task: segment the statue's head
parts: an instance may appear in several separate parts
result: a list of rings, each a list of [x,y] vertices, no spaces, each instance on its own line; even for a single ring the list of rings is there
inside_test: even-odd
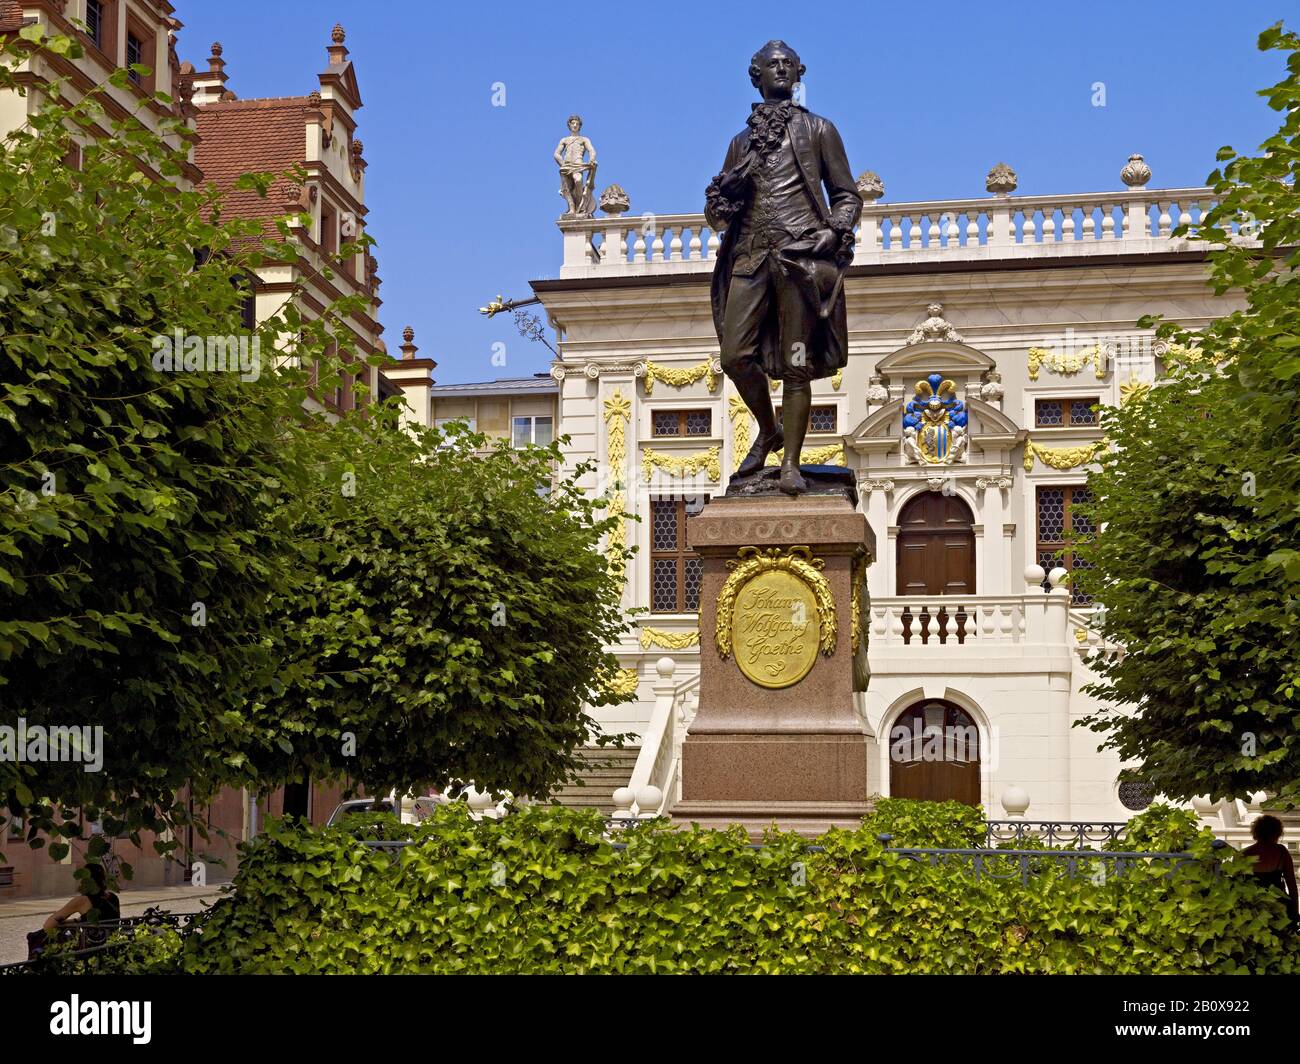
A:
[[[764,99],[788,99],[792,96],[794,88],[806,71],[794,49],[781,40],[773,40],[768,42],[752,57],[749,72],[752,84],[759,89]]]
[[[569,116],[567,121],[567,125],[570,131],[575,134],[581,130],[583,122],[580,116],[576,114]]]

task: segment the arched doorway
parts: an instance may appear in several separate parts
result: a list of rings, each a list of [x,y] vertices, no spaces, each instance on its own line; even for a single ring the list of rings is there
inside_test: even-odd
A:
[[[952,800],[975,806],[981,806],[979,733],[973,718],[962,708],[947,700],[933,699],[914,704],[900,714],[889,731],[890,797],[942,801]]]
[[[966,503],[956,496],[926,491],[909,500],[900,513],[898,520],[896,593],[900,596],[917,595],[975,595],[975,543],[972,514]]]

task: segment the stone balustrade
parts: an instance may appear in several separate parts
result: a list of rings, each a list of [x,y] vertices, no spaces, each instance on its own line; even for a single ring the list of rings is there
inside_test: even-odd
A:
[[[993,645],[1046,644],[1067,647],[1068,592],[1059,589],[1047,595],[1038,588],[1018,596],[917,596],[874,598],[868,607],[869,655],[904,649],[909,653],[935,653],[948,657],[959,648],[969,648],[976,654]]]
[[[1181,250],[1196,245],[1196,231],[1217,200],[1209,187],[1165,189],[1132,188],[1122,191],[1053,196],[994,196],[974,199],[866,204],[856,234],[855,266],[902,260],[1031,258]],[[722,234],[707,227],[703,214],[646,214],[558,221],[563,238],[562,278],[573,278],[712,271]],[[1171,232],[1182,224],[1190,227],[1189,237],[1174,238]],[[1230,227],[1239,239],[1249,240],[1252,235],[1235,223]]]

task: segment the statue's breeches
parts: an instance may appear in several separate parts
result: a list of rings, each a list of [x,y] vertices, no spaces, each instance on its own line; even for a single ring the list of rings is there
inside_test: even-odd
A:
[[[800,290],[785,277],[772,251],[751,276],[732,274],[728,291],[721,340],[720,360],[723,370],[730,375],[746,362],[755,360],[770,378],[799,382],[810,381],[818,377],[812,354],[812,336],[818,322],[816,310]]]

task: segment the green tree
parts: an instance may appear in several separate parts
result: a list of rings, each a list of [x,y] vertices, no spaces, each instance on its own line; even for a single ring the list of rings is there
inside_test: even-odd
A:
[[[1172,797],[1239,797],[1265,789],[1288,807],[1300,802],[1300,418],[1300,201],[1295,182],[1300,169],[1300,38],[1278,24],[1260,35],[1259,47],[1285,52],[1288,77],[1260,94],[1284,117],[1279,131],[1264,142],[1257,157],[1219,149],[1220,168],[1207,178],[1219,201],[1199,236],[1219,246],[1210,255],[1210,282],[1217,293],[1239,292],[1246,305],[1197,333],[1160,323],[1158,334],[1173,342],[1166,379],[1102,417],[1111,448],[1099,458],[1101,470],[1089,479],[1097,502],[1089,510],[1100,533],[1079,552],[1094,568],[1076,572],[1082,586],[1101,604],[1104,635],[1126,647],[1125,655],[1096,662],[1103,680],[1091,689],[1111,706],[1085,720],[1157,790]],[[1233,239],[1233,221],[1262,246]]]
[[[307,374],[275,354],[311,359],[326,350],[333,317],[351,306],[343,300],[318,321],[304,323],[291,305],[256,331],[239,372],[180,371],[164,362],[160,337],[201,339],[242,334],[240,302],[260,254],[248,238],[261,230],[256,223],[222,223],[216,194],[177,187],[192,135],[178,119],[155,135],[132,117],[113,124],[113,137],[88,137],[79,169],[67,166],[73,132],[106,120],[99,89],[77,102],[46,100],[26,125],[0,142],[0,704],[5,725],[103,727],[103,771],[88,773],[82,763],[0,760],[0,802],[28,820],[33,845],[41,832],[75,836],[74,810],[104,820],[108,834],[172,828],[186,817],[175,795],[186,785],[200,802],[222,784],[259,786],[281,779],[293,763],[259,763],[255,778],[246,751],[260,742],[237,712],[274,664],[268,650],[269,601],[296,575],[282,557],[281,498],[307,485],[314,420],[303,411]],[[43,41],[34,25],[0,49],[0,92],[15,93],[14,62],[32,48],[76,55],[80,46],[64,37]],[[278,256],[295,254],[288,243],[266,250]],[[245,182],[265,191],[270,175]]]
[[[455,426],[450,433],[393,426],[391,413],[328,429],[317,438],[312,484],[302,498],[287,499],[280,515],[301,555],[307,582],[274,599],[276,680],[249,720],[272,722],[261,730],[267,757],[292,749],[304,776],[350,776],[370,792],[472,781],[482,789],[540,797],[577,767],[574,748],[604,741],[583,706],[618,702],[605,683],[618,661],[603,650],[625,630],[620,583],[600,542],[615,520],[598,516],[599,502],[579,485],[586,467],[557,474],[560,446],[518,449]]]

